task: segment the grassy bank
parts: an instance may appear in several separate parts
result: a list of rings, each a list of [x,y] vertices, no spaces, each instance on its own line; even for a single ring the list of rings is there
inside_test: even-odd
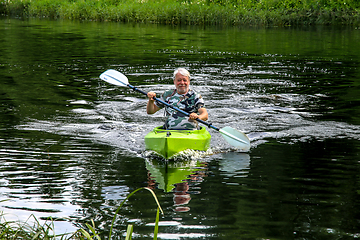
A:
[[[360,2],[357,0],[1,0],[0,13],[10,16],[41,17],[57,19],[69,19],[103,21],[140,22],[168,24],[213,25],[278,25],[282,26],[293,25],[332,24],[360,25]]]
[[[153,190],[146,187],[143,187],[135,190],[128,195],[121,203],[117,209],[113,218],[110,229],[109,236],[106,238],[99,232],[93,220],[91,220],[91,223],[86,223],[84,228],[80,228],[76,232],[72,233],[56,234],[56,231],[54,222],[51,218],[43,224],[32,214],[26,221],[7,221],[4,213],[0,212],[0,239],[6,240],[8,239],[16,240],[14,239],[31,240],[71,240],[91,240],[112,239],[112,232],[115,225],[115,221],[122,207],[129,198],[137,192],[143,190],[149,191],[154,199],[157,206],[157,210],[155,219],[153,239],[157,239],[159,219],[160,212],[164,214],[159,202]],[[125,239],[131,239],[133,231],[133,224],[127,226]],[[147,204],[149,203],[147,198]],[[0,202],[7,201],[5,200]],[[115,227],[119,228],[119,226]]]

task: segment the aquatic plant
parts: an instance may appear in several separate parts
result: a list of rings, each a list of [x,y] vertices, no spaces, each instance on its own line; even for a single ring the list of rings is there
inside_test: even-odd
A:
[[[3,213],[1,211],[0,216],[0,239],[47,239],[49,240],[54,239],[59,239],[63,240],[70,239],[78,239],[80,240],[85,239],[89,240],[96,239],[101,240],[100,235],[96,229],[95,223],[91,219],[91,224],[87,223],[85,225],[87,229],[81,228],[73,233],[55,234],[54,220],[50,218],[42,224],[40,222],[34,215],[31,215],[25,222],[7,221]],[[112,235],[112,231],[114,226],[115,221],[121,208],[129,198],[137,192],[141,190],[148,190],[152,195],[157,205],[156,219],[155,220],[154,235],[153,240],[157,239],[159,218],[160,212],[164,214],[159,202],[154,192],[150,188],[144,187],[135,190],[128,195],[121,203],[117,209],[113,218],[110,230],[108,239],[111,239]],[[126,238],[130,240],[132,235],[133,229],[133,225],[129,224],[127,227]],[[29,223],[32,219],[33,223]]]
[[[285,25],[300,24],[304,25],[317,24],[360,24],[360,2],[355,0],[305,0],[301,1],[297,0],[190,0],[99,0],[95,1],[85,0],[7,0],[0,3],[0,13],[10,15],[22,15],[30,17],[38,17],[85,20],[104,21],[139,22],[170,24],[213,25],[238,25],[242,24],[253,25]]]

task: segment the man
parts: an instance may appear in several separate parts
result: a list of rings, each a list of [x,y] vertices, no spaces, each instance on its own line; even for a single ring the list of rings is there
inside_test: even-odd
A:
[[[174,80],[175,90],[166,91],[161,97],[161,100],[178,108],[189,113],[191,115],[187,117],[183,114],[159,102],[157,102],[153,99],[157,95],[153,92],[149,92],[147,95],[149,99],[147,106],[147,114],[153,114],[164,107],[165,107],[166,113],[168,117],[165,123],[164,128],[168,129],[189,130],[193,130],[198,129],[196,119],[200,119],[205,121],[208,119],[208,115],[207,111],[204,107],[204,101],[201,96],[201,95],[190,89],[190,74],[185,68],[179,68],[174,71]]]

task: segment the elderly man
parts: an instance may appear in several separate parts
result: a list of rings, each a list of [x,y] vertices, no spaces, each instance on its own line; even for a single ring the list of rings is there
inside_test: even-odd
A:
[[[164,107],[166,112],[167,118],[164,127],[165,129],[192,130],[199,129],[196,120],[198,118],[205,121],[208,119],[208,115],[207,111],[204,107],[204,101],[200,95],[190,88],[190,74],[185,68],[179,68],[174,71],[174,81],[175,89],[167,91],[161,96],[161,100],[178,108],[189,113],[191,115],[187,117],[183,114],[169,107],[165,106],[159,102],[157,102],[153,99],[157,95],[153,92],[149,92],[147,95],[149,99],[147,106],[147,114],[153,114]]]

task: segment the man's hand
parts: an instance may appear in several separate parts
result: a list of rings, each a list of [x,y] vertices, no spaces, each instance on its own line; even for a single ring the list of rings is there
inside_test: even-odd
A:
[[[148,97],[150,101],[154,101],[154,97],[156,97],[156,93],[152,92],[148,92],[147,94],[147,98]]]
[[[192,121],[198,119],[205,121],[208,120],[208,114],[206,109],[205,108],[201,108],[198,110],[199,114],[199,115],[195,113],[191,113],[189,116],[189,121]]]
[[[191,113],[189,116],[189,120],[195,120],[200,117],[195,113]]]

